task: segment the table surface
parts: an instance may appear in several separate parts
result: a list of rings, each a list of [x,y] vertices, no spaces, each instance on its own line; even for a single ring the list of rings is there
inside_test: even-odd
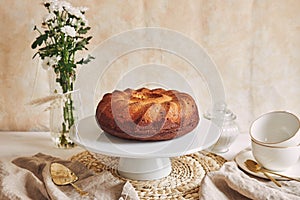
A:
[[[9,157],[13,158],[23,156],[29,156],[33,155],[37,153],[42,153],[47,154],[65,159],[69,158],[73,155],[86,150],[78,146],[74,148],[70,149],[60,149],[55,147],[51,139],[49,132],[18,132],[0,131],[0,158]],[[232,160],[240,151],[250,146],[250,138],[248,134],[240,134],[231,146],[228,152],[224,153],[217,154],[228,160]]]

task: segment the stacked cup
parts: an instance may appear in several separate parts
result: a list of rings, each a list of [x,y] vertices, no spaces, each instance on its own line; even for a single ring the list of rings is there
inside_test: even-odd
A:
[[[283,171],[291,167],[297,163],[300,155],[300,123],[298,118],[293,114],[289,112],[283,111],[275,111],[264,114],[257,119],[251,124],[250,131],[252,149],[252,153],[257,162],[258,162],[265,168],[274,171]]]

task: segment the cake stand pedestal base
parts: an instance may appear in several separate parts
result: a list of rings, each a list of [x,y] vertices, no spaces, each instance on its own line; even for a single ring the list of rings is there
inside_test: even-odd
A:
[[[168,176],[171,172],[172,168],[171,167],[171,162],[169,158],[131,158],[121,157],[119,161],[118,170],[119,174],[123,177],[134,180],[150,180],[159,179]]]

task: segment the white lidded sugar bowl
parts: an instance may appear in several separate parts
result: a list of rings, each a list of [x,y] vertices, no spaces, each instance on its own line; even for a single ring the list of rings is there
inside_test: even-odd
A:
[[[204,112],[204,117],[212,121],[217,124],[220,128],[221,132],[221,134],[217,142],[211,147],[211,151],[218,153],[223,153],[227,152],[232,144],[235,140],[239,133],[240,133],[238,125],[236,122],[236,116],[232,111],[228,109],[226,103],[216,104],[215,106],[212,110],[205,113]]]

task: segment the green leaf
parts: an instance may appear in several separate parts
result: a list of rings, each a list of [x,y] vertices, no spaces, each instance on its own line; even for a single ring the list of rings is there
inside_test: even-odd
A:
[[[33,49],[34,49],[38,46],[41,46],[43,42],[47,40],[48,36],[47,32],[46,34],[41,35],[38,37],[36,39],[33,43],[31,47]]]
[[[73,70],[71,69],[76,67],[76,65],[72,63],[67,63],[66,66],[67,67],[69,72]]]
[[[93,38],[92,37],[92,36],[90,36],[85,39],[88,41]]]
[[[78,31],[79,34],[85,34],[89,31],[88,30],[92,29],[89,27],[83,28],[81,27]]]
[[[96,58],[90,55],[87,55],[89,56],[85,59],[82,58],[81,60],[76,63],[77,64],[86,64],[92,60],[93,59],[94,59]]]

